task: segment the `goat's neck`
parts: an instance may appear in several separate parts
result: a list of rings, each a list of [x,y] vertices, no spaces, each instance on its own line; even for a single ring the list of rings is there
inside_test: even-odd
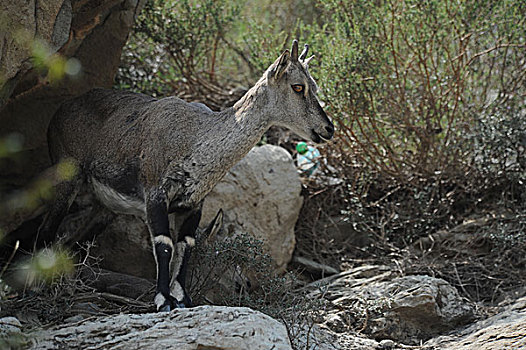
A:
[[[270,126],[270,119],[268,113],[268,107],[269,103],[268,90],[266,84],[266,79],[262,78],[230,109],[226,111],[230,116],[228,126],[232,128],[233,135],[237,135],[238,142],[237,151],[232,150],[232,153],[237,155],[238,158],[236,162],[245,156],[250,150],[261,138]]]
[[[261,79],[258,83],[245,94],[232,108],[228,109],[221,113],[221,120],[218,126],[219,134],[221,139],[220,146],[222,148],[219,153],[224,162],[223,165],[229,168],[242,159],[261,138],[264,133],[270,126],[269,117],[267,111],[268,107],[268,92],[265,79]]]
[[[267,112],[268,99],[266,82],[262,79],[251,89],[232,107],[213,116],[215,120],[204,134],[200,135],[201,142],[194,153],[195,157],[191,164],[198,164],[192,167],[191,176],[194,185],[190,185],[192,200],[197,201],[201,199],[219,182],[226,172],[241,159],[258,143],[265,132],[270,126],[270,119]]]

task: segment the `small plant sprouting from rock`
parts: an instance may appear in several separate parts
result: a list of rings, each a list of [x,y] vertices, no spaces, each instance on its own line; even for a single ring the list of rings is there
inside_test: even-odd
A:
[[[189,284],[193,299],[196,304],[212,304],[251,308],[262,312],[282,321],[287,327],[292,343],[298,342],[305,327],[312,326],[322,306],[321,300],[308,299],[303,292],[299,292],[296,288],[300,285],[294,272],[290,272],[280,275],[275,272],[272,259],[265,251],[263,242],[246,233],[222,239],[218,239],[207,244],[198,239],[190,265]]]
[[[269,308],[284,294],[289,279],[287,275],[279,276],[275,273],[271,257],[264,251],[263,242],[245,233],[223,239],[219,239],[205,245],[198,241],[192,264],[193,268],[190,277],[190,287],[193,291],[194,303],[214,303],[233,306],[246,306],[272,313]]]

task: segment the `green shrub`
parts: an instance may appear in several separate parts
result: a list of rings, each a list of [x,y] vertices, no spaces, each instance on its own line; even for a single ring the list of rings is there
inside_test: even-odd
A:
[[[321,0],[321,4],[326,13],[324,19],[314,25],[301,27],[303,39],[310,42],[322,56],[315,64],[327,109],[339,126],[339,138],[347,155],[383,174],[404,179],[416,176],[431,177],[438,171],[456,174],[467,171],[473,161],[473,144],[465,137],[475,130],[476,118],[492,107],[487,102],[497,95],[509,114],[516,114],[522,103],[510,103],[514,96],[524,101],[524,53],[526,36],[525,27],[525,4],[514,1],[480,2],[468,1],[457,3],[446,1],[412,1],[402,0],[387,2],[353,1],[343,4],[339,1]]]
[[[322,14],[318,22],[309,25],[299,25],[300,37],[311,44],[318,57],[312,61],[312,71],[319,84],[326,111],[333,117],[337,126],[337,139],[325,152],[332,167],[331,175],[346,180],[338,191],[340,214],[355,226],[356,231],[368,235],[375,244],[361,249],[347,247],[346,252],[355,255],[383,254],[397,247],[403,247],[418,238],[440,230],[454,227],[475,211],[519,202],[524,199],[524,117],[526,101],[526,76],[524,72],[526,40],[526,7],[523,2],[507,1],[480,2],[418,1],[399,0],[388,2],[319,0]],[[319,218],[321,213],[334,216],[335,209],[323,206],[335,200],[318,195],[312,204],[303,214],[311,226],[322,228],[310,218]],[[320,193],[324,188],[316,188],[310,193]],[[331,260],[330,252],[321,258]],[[312,228],[302,228],[307,235]]]
[[[254,19],[253,7],[245,1],[214,1],[210,0],[190,1],[175,1],[165,2],[156,0],[149,2],[139,16],[137,25],[123,52],[121,65],[116,80],[118,88],[130,89],[156,96],[176,95],[190,101],[200,101],[217,110],[232,104],[243,95],[245,88],[252,84],[278,54],[284,36],[282,32],[275,33],[275,38],[269,39],[268,30],[276,32],[272,23],[263,23]]]
[[[205,0],[196,2],[190,1],[169,1],[153,0],[148,2],[138,18],[138,24],[124,51],[123,60],[117,79],[118,85],[122,88],[130,88],[156,96],[163,96],[175,93],[202,98],[220,89],[216,82],[216,67],[223,54],[223,48],[219,44],[219,40],[235,19],[239,12],[238,6],[232,2]]]
[[[277,274],[274,270],[274,265],[270,256],[266,254],[262,242],[249,234],[244,233],[233,236],[216,239],[209,243],[205,243],[198,239],[191,258],[189,276],[189,288],[193,301],[197,304],[214,304],[241,307],[248,307],[262,312],[282,321],[287,327],[294,349],[298,349],[301,340],[299,327],[312,325],[313,321],[318,315],[322,304],[322,300],[309,298],[304,293],[295,290],[299,285],[294,272],[289,272],[284,275]],[[213,297],[213,300],[208,299],[207,295]]]

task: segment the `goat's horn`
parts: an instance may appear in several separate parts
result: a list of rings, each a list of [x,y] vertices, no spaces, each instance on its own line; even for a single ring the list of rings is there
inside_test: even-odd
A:
[[[298,41],[295,39],[294,38],[291,53],[291,57],[292,61],[294,61],[298,60]]]
[[[309,62],[316,56],[313,55],[311,56],[310,57],[306,59],[302,62],[304,66],[308,66]]]
[[[300,56],[299,55],[299,60],[301,61],[305,60],[306,56],[308,52],[309,46],[310,45],[306,44],[305,43],[304,48]]]

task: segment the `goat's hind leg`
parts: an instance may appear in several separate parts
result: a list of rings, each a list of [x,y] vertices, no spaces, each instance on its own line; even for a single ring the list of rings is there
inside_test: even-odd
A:
[[[35,248],[41,248],[49,244],[55,240],[57,231],[63,219],[67,213],[77,194],[82,184],[82,178],[81,174],[77,174],[72,179],[61,182],[54,187],[55,195],[54,201],[49,212],[45,216],[43,221],[38,230],[34,245]]]

